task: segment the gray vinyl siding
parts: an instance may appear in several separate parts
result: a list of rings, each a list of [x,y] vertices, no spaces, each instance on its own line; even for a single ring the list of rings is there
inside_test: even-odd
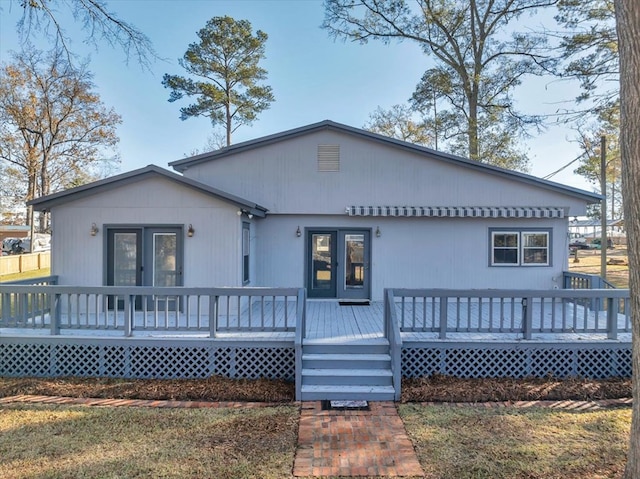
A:
[[[117,187],[107,192],[66,203],[53,209],[52,274],[59,275],[59,284],[95,286],[104,284],[104,266],[102,258],[106,257],[106,236],[105,225],[125,227],[171,225],[184,227],[184,286],[242,286],[241,263],[241,220],[237,213],[238,208],[226,202],[181,186],[160,178],[153,178],[133,184]],[[88,233],[93,222],[101,229],[94,238]],[[196,231],[193,237],[186,237],[186,229],[191,223]]]
[[[382,300],[383,288],[462,288],[467,289],[514,288],[550,289],[561,286],[563,272],[568,262],[568,245],[566,235],[554,234],[551,239],[551,262],[550,266],[501,268],[491,267],[487,260],[490,251],[489,228],[511,227],[516,228],[553,228],[565,232],[567,219],[523,220],[440,218],[352,218],[344,216],[317,216],[277,215],[256,223],[257,286],[303,287],[305,279],[305,228],[366,228],[371,230],[371,263],[370,267],[372,300]],[[303,235],[297,238],[295,231],[299,225]],[[381,237],[376,237],[375,230],[380,227]]]
[[[585,214],[585,204],[583,200],[556,190],[541,188],[529,183],[498,175],[489,170],[481,171],[440,159],[426,157],[422,154],[334,131],[325,130],[238,153],[230,158],[215,159],[191,166],[184,172],[185,176],[238,196],[249,198],[267,208],[270,214],[342,214],[348,205],[482,206],[552,206],[567,207],[571,216]],[[318,145],[340,145],[340,170],[328,172],[318,171]]]

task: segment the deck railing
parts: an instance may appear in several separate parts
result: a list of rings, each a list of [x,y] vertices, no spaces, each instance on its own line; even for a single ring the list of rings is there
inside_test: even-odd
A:
[[[394,304],[395,308],[385,307],[385,323],[393,319],[393,308],[400,332],[427,333],[436,333],[439,339],[447,339],[453,333],[510,333],[522,339],[532,339],[534,334],[555,333],[604,333],[608,339],[617,339],[620,332],[631,333],[629,290],[616,289],[578,290],[460,290],[427,289],[419,290],[393,289],[386,301]],[[602,307],[593,309],[595,303]]]
[[[21,317],[29,311],[34,315],[40,316],[49,314],[51,309],[51,297],[46,294],[41,294],[30,297],[20,297],[22,298],[12,297],[9,293],[0,294],[0,318]],[[0,287],[10,285],[23,285],[40,286],[53,285],[57,284],[58,276],[47,276],[15,281],[0,283]]]
[[[614,285],[598,275],[595,275],[583,273],[569,272],[565,271],[563,274],[563,289],[615,289]]]
[[[306,289],[303,288],[298,291],[298,307],[296,319],[296,326],[294,343],[295,357],[295,374],[296,396],[296,400],[301,400],[302,372],[302,367],[303,363],[302,359],[303,353],[303,342],[305,337],[306,327]]]
[[[56,336],[62,330],[81,330],[122,331],[125,336],[131,336],[134,331],[199,332],[214,337],[226,332],[293,332],[296,327],[296,316],[300,314],[301,288],[197,288],[179,287],[167,288],[102,286],[98,287],[53,286],[0,284],[0,327],[45,330]]]
[[[394,306],[394,301],[393,290],[387,288],[384,293],[384,333],[389,342],[390,347],[391,365],[393,384],[396,396],[395,397],[396,401],[400,400],[401,392],[402,366],[402,339],[398,321],[396,315],[396,309]]]

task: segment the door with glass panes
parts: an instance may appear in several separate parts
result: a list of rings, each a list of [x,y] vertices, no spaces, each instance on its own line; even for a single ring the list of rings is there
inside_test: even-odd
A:
[[[370,299],[370,230],[334,229],[309,229],[306,236],[307,240],[306,254],[307,258],[307,291],[310,298],[369,299]]]
[[[183,282],[182,239],[182,227],[119,227],[107,229],[107,285],[120,286],[143,286],[166,287],[181,286]],[[148,300],[147,308],[166,309],[176,309],[176,299],[157,296]],[[136,309],[141,307],[140,298],[136,298]],[[123,307],[123,300],[119,298],[118,303],[119,308]]]

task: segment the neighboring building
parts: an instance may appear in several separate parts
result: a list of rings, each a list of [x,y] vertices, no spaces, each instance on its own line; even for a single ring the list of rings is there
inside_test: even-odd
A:
[[[30,227],[22,225],[0,225],[0,242],[8,238],[24,238],[30,236]]]
[[[521,288],[548,289],[562,286],[562,272],[567,268],[569,219],[586,214],[587,205],[601,201],[597,194],[472,161],[328,121],[321,122],[170,163],[180,175],[153,165],[32,201],[34,209],[52,211],[52,272],[63,285],[243,286],[306,287],[310,298],[382,299],[384,288]]]

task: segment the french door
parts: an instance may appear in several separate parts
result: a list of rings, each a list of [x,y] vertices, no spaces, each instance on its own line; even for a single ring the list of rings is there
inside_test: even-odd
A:
[[[182,285],[182,229],[177,227],[142,227],[138,228],[107,228],[107,285],[122,286],[144,286],[169,287]],[[159,298],[149,298],[148,308],[169,309],[176,309],[175,299]],[[140,298],[136,298],[136,308],[141,307]],[[123,300],[119,300],[118,307],[122,307]],[[169,303],[165,304],[168,299]]]
[[[307,288],[308,296],[313,298],[370,299],[370,230],[324,229],[307,230],[307,246],[306,250],[307,258]]]

